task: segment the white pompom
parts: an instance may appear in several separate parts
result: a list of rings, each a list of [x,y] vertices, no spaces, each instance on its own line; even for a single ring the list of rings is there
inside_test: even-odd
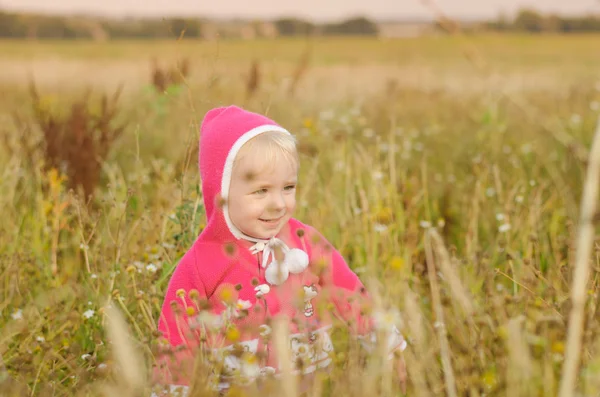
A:
[[[308,256],[306,252],[296,248],[295,248],[286,253],[284,263],[291,273],[296,274],[303,272],[308,266],[309,260]]]
[[[274,260],[268,266],[265,272],[265,278],[268,283],[272,285],[280,285],[284,283],[288,279],[289,275],[289,271],[287,266],[281,266],[278,262]]]

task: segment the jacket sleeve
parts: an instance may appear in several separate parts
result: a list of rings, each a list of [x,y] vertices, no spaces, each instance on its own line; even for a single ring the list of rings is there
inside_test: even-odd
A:
[[[310,246],[309,257],[314,266],[318,266],[321,286],[325,291],[334,306],[336,316],[347,324],[355,336],[367,350],[375,349],[378,331],[382,331],[388,337],[387,346],[388,352],[391,358],[394,352],[405,350],[406,342],[397,328],[394,324],[380,324],[376,310],[373,306],[373,301],[360,279],[350,268],[338,250],[333,247],[316,229],[310,229],[308,239]]]

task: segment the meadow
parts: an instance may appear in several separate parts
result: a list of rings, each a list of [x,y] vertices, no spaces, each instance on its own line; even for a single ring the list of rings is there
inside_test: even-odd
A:
[[[408,396],[557,396],[567,347],[566,342],[582,195],[591,143],[600,113],[600,37],[592,35],[469,35],[390,39],[329,38],[199,42],[182,40],[151,42],[0,42],[0,328],[0,389],[3,395],[63,396],[146,395],[157,346],[156,325],[168,279],[178,261],[205,225],[197,164],[198,128],[204,114],[211,107],[234,104],[267,114],[298,136],[302,162],[296,217],[320,230],[339,250],[368,287],[388,321],[396,323],[407,338]],[[319,379],[307,395],[401,395],[396,381],[385,374],[383,360],[374,358],[363,369],[353,357],[343,335],[330,379]],[[580,396],[600,395],[599,246],[594,239],[584,311],[585,321],[576,385]],[[115,308],[125,321],[106,321]],[[294,397],[295,391],[285,387],[277,394]],[[230,395],[254,395],[235,388]]]

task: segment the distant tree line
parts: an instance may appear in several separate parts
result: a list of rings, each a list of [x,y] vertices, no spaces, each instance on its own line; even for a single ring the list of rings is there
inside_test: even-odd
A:
[[[378,27],[376,23],[363,17],[346,20],[338,23],[318,25],[302,20],[293,18],[276,20],[274,23],[280,36],[308,35],[378,35]]]
[[[293,18],[276,20],[272,22],[250,22],[246,21],[216,22],[204,19],[182,18],[142,19],[110,19],[97,17],[76,17],[0,12],[0,38],[72,39],[147,39],[176,38],[182,36],[186,38],[202,38],[217,34],[222,37],[233,36],[242,36],[250,30],[253,37],[268,35],[283,36],[314,35],[378,35],[378,27],[376,23],[362,17],[350,19],[337,23],[317,24]],[[268,25],[272,26],[271,30],[264,28]]]
[[[561,16],[554,14],[543,14],[531,9],[521,9],[512,20],[502,15],[496,19],[485,24],[488,29],[499,31],[516,31],[536,33],[544,33],[548,32],[563,33],[594,32],[600,31],[600,15],[588,15],[575,17]]]

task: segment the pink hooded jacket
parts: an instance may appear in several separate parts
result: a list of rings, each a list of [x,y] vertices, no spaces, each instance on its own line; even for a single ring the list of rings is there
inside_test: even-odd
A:
[[[298,370],[306,374],[330,365],[333,348],[329,333],[334,316],[346,322],[357,336],[367,336],[371,340],[373,321],[361,315],[361,306],[368,302],[368,296],[361,282],[348,266],[338,251],[315,229],[292,218],[278,235],[269,240],[258,240],[245,235],[229,220],[227,201],[234,159],[242,145],[259,134],[268,131],[288,132],[269,118],[233,106],[213,109],[207,113],[201,127],[199,162],[207,225],[188,252],[184,255],[170,279],[159,322],[159,331],[177,353],[161,357],[154,374],[160,384],[188,386],[192,376],[182,363],[193,354],[194,348],[203,343],[223,360],[225,372],[215,379],[215,388],[227,388],[234,373],[245,375],[248,379],[267,374],[278,374],[277,353],[269,339],[271,318],[283,316],[289,319],[290,349],[294,364],[301,360],[304,365]],[[226,355],[235,345],[255,355],[261,359],[245,361],[241,358]],[[396,329],[389,343],[390,352],[406,346]],[[283,255],[274,254],[278,245]]]

